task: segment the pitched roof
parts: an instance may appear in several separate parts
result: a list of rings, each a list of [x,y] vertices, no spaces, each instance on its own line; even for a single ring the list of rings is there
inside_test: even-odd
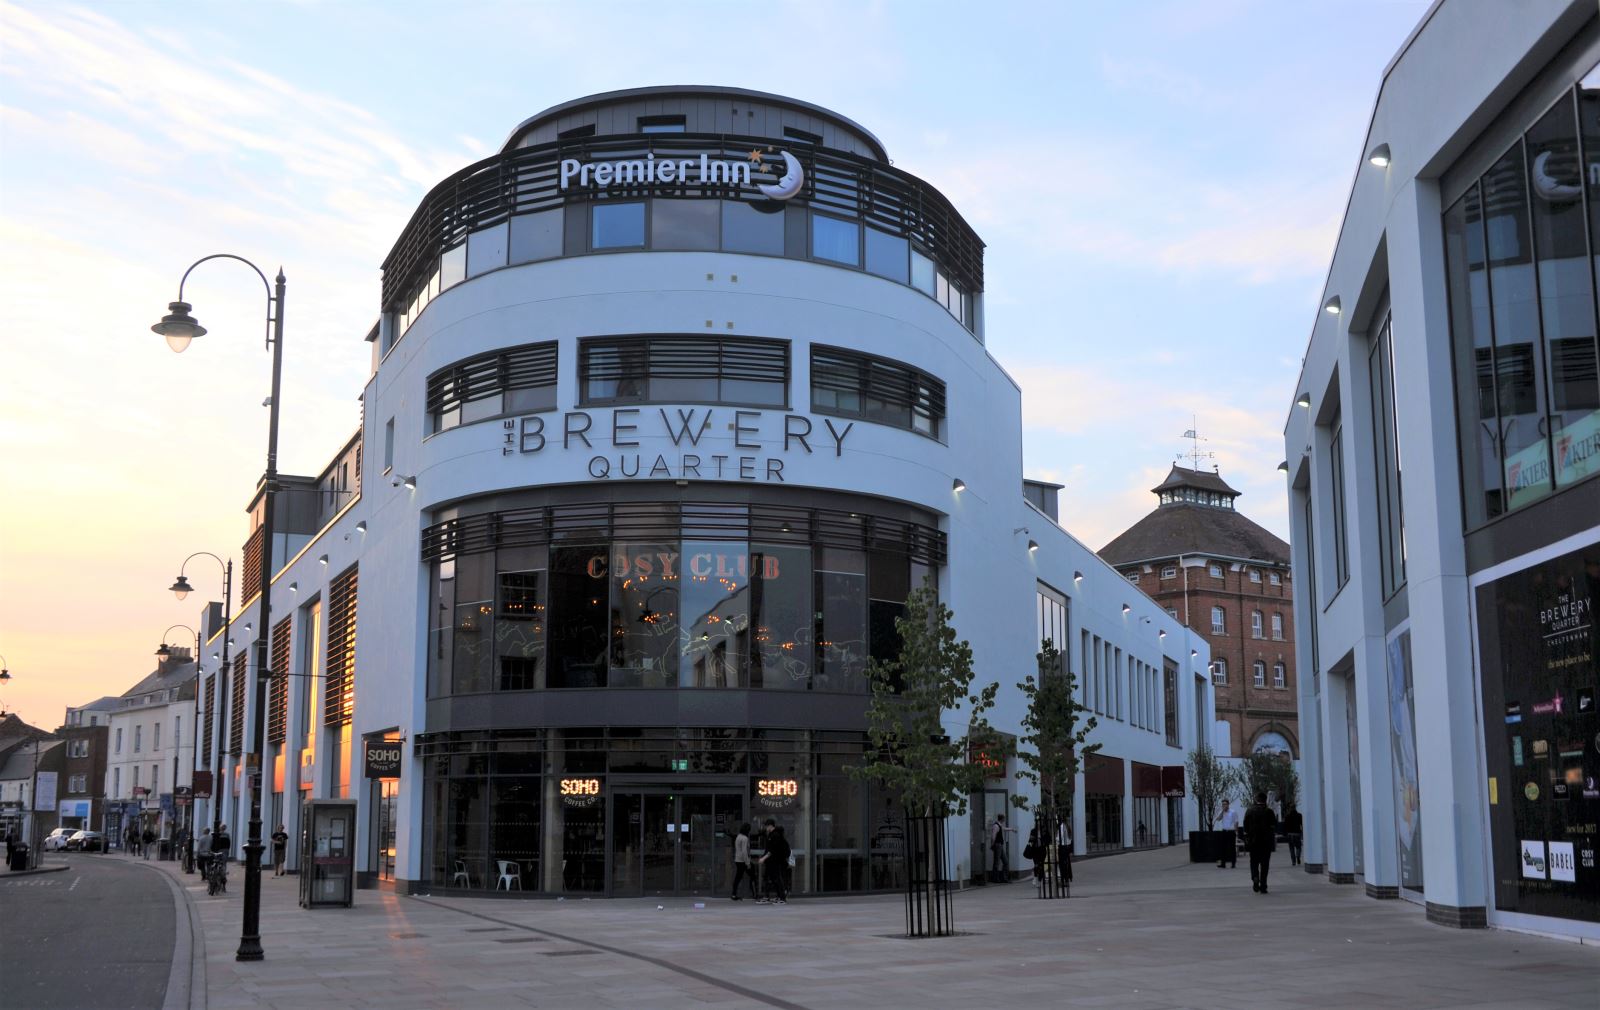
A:
[[[1114,566],[1183,554],[1209,555],[1230,558],[1253,559],[1284,565],[1290,564],[1289,544],[1235,510],[1189,503],[1177,503],[1158,507],[1110,542],[1098,552],[1102,559]]]
[[[1165,480],[1151,491],[1158,494],[1163,491],[1179,487],[1191,487],[1201,490],[1217,492],[1237,497],[1241,492],[1231,487],[1221,478],[1219,473],[1212,473],[1184,468],[1174,464]]]

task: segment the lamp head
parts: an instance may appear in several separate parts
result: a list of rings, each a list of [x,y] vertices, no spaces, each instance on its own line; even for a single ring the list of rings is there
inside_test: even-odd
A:
[[[169,313],[156,324],[151,327],[152,331],[166,338],[169,346],[175,352],[180,353],[187,349],[192,339],[205,335],[207,331],[190,313],[192,306],[188,303],[180,301],[169,302]]]
[[[1391,163],[1391,155],[1389,146],[1386,142],[1377,146],[1369,153],[1368,158],[1369,163],[1376,167],[1385,168]]]
[[[173,593],[180,602],[193,590],[185,576],[179,575],[169,590]]]
[[[953,491],[958,493],[964,491],[967,485],[961,478],[958,477],[953,480],[952,489]]]
[[[165,662],[171,658],[172,653],[170,647],[165,643],[161,643],[155,654],[156,658],[161,662]]]
[[[1325,303],[1323,307],[1324,311],[1331,315],[1338,316],[1342,310],[1341,302],[1339,296],[1336,295],[1329,298]]]
[[[1311,398],[1308,392],[1302,392],[1296,400],[1296,405],[1304,409],[1308,409],[1311,405]]]
[[[1127,604],[1123,604],[1121,609],[1123,614],[1126,615],[1131,612],[1131,606]]]

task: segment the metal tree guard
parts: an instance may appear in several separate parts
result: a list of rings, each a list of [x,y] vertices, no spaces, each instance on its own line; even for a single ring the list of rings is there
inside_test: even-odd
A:
[[[945,816],[907,816],[906,823],[907,892],[906,897],[907,937],[933,937],[954,935],[953,907],[949,880],[947,879],[946,820]]]

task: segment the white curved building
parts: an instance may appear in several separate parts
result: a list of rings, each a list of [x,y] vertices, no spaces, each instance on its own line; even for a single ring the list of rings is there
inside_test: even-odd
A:
[[[550,109],[516,128],[500,153],[445,180],[427,195],[387,259],[362,431],[318,479],[287,478],[279,512],[290,512],[274,587],[274,668],[323,679],[278,678],[269,712],[267,821],[294,823],[297,794],[359,799],[359,870],[407,889],[511,888],[542,893],[711,893],[725,889],[729,825],[775,817],[797,852],[796,890],[834,893],[898,886],[899,815],[892,801],[844,775],[864,751],[867,658],[896,650],[894,620],[912,587],[931,577],[975,650],[980,679],[1004,684],[996,726],[1017,732],[1022,679],[1047,633],[1063,647],[1100,714],[1105,754],[1077,791],[1079,851],[1182,837],[1185,800],[1162,797],[1160,767],[1174,768],[1211,718],[1206,648],[1054,522],[1054,486],[1023,482],[1019,388],[984,349],[982,242],[937,190],[889,163],[879,141],[850,120],[800,101],[730,88],[671,87],[597,95]],[[952,871],[969,879],[984,850],[977,821],[1019,786],[1002,768],[952,855]],[[362,741],[404,739],[400,778],[364,781]]]

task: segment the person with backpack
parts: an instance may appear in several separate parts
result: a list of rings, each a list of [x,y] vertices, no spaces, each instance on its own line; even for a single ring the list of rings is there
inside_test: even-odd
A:
[[[756,884],[756,873],[751,863],[750,846],[750,836],[751,826],[749,822],[744,822],[740,826],[734,841],[733,857],[735,869],[732,891],[732,900],[742,900],[739,891],[741,882],[746,884],[752,898],[758,898]]]

